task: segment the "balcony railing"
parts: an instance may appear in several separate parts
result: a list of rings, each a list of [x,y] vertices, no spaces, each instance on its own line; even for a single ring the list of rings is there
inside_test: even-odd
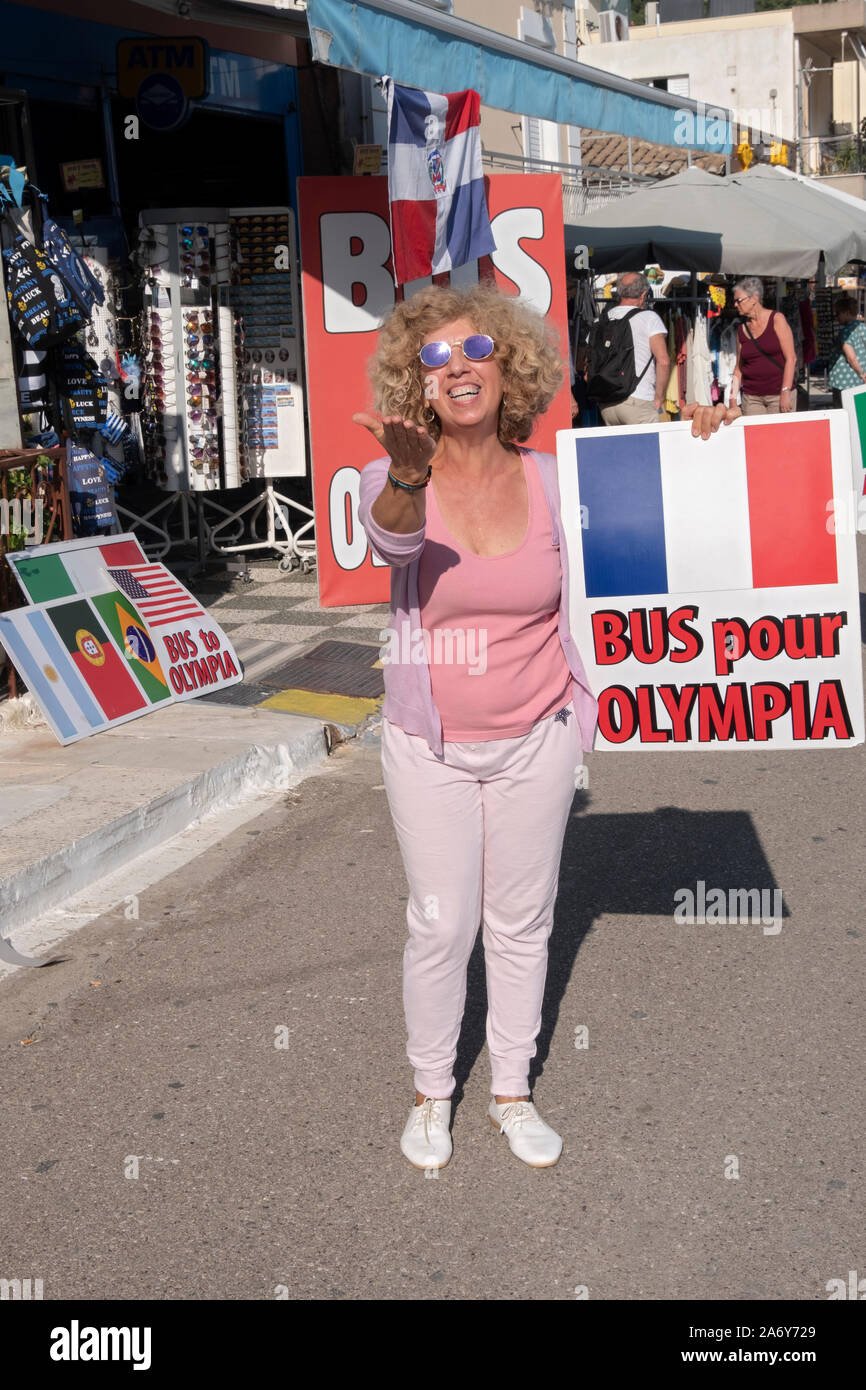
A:
[[[812,176],[823,176],[866,172],[866,138],[861,137],[859,141],[856,133],[842,135],[807,137],[802,140],[800,147],[802,173]]]
[[[492,171],[498,169],[524,173],[555,173],[561,175],[562,183],[564,222],[574,224],[597,207],[619,198],[640,186],[649,185],[657,181],[650,176],[629,174],[625,171],[586,165],[578,166],[559,162],[525,158],[519,155],[482,150],[482,165]]]

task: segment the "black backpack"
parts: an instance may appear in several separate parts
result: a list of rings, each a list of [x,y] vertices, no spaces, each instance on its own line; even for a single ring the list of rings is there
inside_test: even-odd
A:
[[[589,395],[601,405],[617,404],[631,396],[654,360],[652,354],[640,375],[636,374],[633,336],[629,320],[635,315],[644,311],[640,306],[633,307],[616,320],[610,319],[608,306],[590,330],[588,342],[588,378],[587,387]]]

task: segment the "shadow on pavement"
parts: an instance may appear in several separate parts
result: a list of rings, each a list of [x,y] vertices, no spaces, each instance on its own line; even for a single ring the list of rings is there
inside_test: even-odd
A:
[[[559,1017],[560,1007],[582,943],[597,917],[613,914],[674,918],[677,891],[704,883],[707,894],[712,888],[769,890],[771,895],[778,888],[749,813],[744,811],[698,812],[667,806],[650,813],[603,815],[581,814],[570,817],[564,844],[553,930],[550,941],[548,973],[537,1052],[530,1066],[530,1087],[541,1077]],[[455,1109],[463,1097],[465,1084],[484,1046],[487,1004],[483,948],[480,931],[468,967],[466,1006],[454,1071],[456,1083],[452,1104]],[[574,805],[581,811],[588,799],[579,792]],[[791,916],[786,904],[782,903],[781,917]]]

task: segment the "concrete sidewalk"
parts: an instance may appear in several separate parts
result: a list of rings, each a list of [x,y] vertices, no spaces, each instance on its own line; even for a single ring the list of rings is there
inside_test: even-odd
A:
[[[315,578],[275,581],[272,566],[259,568],[251,585],[222,575],[189,585],[228,632],[244,667],[244,683],[229,690],[174,705],[63,748],[45,725],[0,730],[0,937],[68,901],[76,893],[178,834],[202,817],[282,787],[325,760],[334,744],[353,737],[378,714],[382,699],[285,686],[280,673],[296,671],[298,661],[319,648],[323,639],[337,639],[336,653],[351,652],[356,666],[374,666],[379,654],[369,636],[382,625],[385,605],[368,606],[364,611],[320,608]],[[279,608],[281,617],[300,602],[306,623],[262,624],[255,620]]]

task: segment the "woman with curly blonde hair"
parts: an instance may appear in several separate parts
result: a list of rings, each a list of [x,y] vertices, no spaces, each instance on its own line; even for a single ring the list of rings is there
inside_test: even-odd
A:
[[[488,986],[487,1037],[492,1069],[490,1117],[519,1159],[536,1168],[557,1163],[563,1142],[531,1103],[528,1072],[538,1036],[561,851],[578,768],[593,739],[598,709],[569,629],[567,556],[561,535],[556,458],[520,447],[561,386],[563,365],[554,335],[542,317],[519,300],[483,285],[467,289],[430,287],[397,305],[382,327],[372,373],[379,415],[355,414],[387,453],[362,469],[359,515],[372,547],[392,568],[382,732],[383,779],[410,889],[404,969],[404,1001],[416,1095],[400,1144],[403,1154],[419,1168],[441,1168],[451,1159],[450,1113],[457,1045],[465,1001],[467,965],[481,921]]]

